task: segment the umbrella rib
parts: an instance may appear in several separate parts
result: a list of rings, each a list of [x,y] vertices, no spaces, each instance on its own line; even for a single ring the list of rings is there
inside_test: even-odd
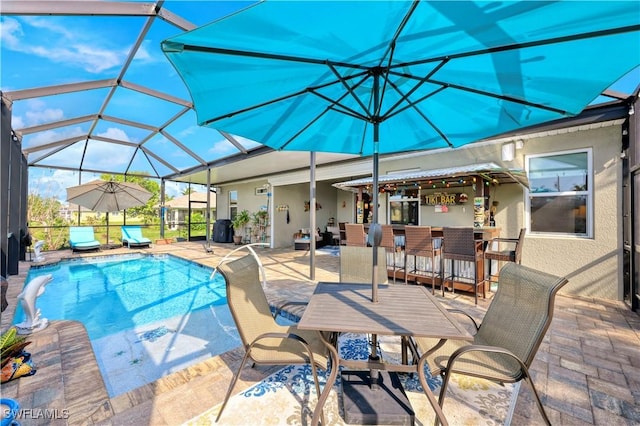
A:
[[[330,110],[332,110],[351,116],[360,120],[367,121],[367,117],[363,116],[355,111],[341,104],[340,101],[350,94],[345,92],[338,100],[333,100],[314,90],[310,90],[311,93],[328,101],[330,104],[326,109],[303,127],[284,143],[279,149],[283,149],[310,127]],[[364,78],[354,86],[357,87],[367,80]],[[332,108],[337,105],[345,109],[343,110]]]
[[[345,97],[349,94],[347,92],[337,100],[334,100],[320,93],[311,90],[311,93],[325,100],[330,104],[327,108],[327,110],[331,109],[337,112],[343,113],[359,119],[364,121],[368,121],[370,117],[363,115],[339,102]],[[340,108],[333,108],[338,107]]]
[[[391,106],[383,116],[386,117],[390,117],[394,115],[393,111],[400,106],[403,102],[407,102],[412,103],[408,99],[408,97],[424,84],[434,74],[448,61],[444,60],[436,67],[424,78],[419,80],[418,84],[417,84],[410,90],[405,94],[394,84],[391,85],[399,94],[400,92],[401,97],[395,104]],[[390,71],[389,70],[389,74],[395,75],[401,77],[406,76],[403,74]],[[441,90],[437,90],[437,91],[428,95],[431,96]],[[405,110],[403,108],[401,111]]]
[[[386,52],[382,55],[378,66],[382,69],[382,65],[384,57],[388,56],[387,65],[385,69],[383,86],[381,92],[381,98],[378,103],[374,112],[374,115],[379,117],[383,102],[384,95],[386,92],[386,88],[389,81],[388,78],[396,47],[396,43],[401,33],[404,29],[413,13],[418,6],[419,0],[414,0],[410,8],[399,25],[388,46]]]
[[[476,89],[455,84],[436,80],[429,80],[429,82],[440,85],[444,88],[451,88],[473,93],[502,100],[532,107],[564,115],[572,115],[568,111],[561,109],[543,105],[538,103],[532,102],[505,95],[497,94]]]
[[[300,96],[306,93],[311,93],[318,94],[314,91],[339,83],[337,79],[336,81],[332,81],[316,86],[306,88],[288,95],[286,95],[261,103],[234,111],[226,113],[220,116],[214,117],[203,121],[198,125],[207,126],[215,122],[254,110],[262,108],[286,100]],[[366,74],[366,72],[362,72],[346,78],[347,79],[352,79]]]
[[[370,115],[370,113],[360,98],[346,82],[345,80],[338,72],[331,62],[327,61],[325,62],[328,67],[338,79],[338,80],[345,88],[348,92],[356,101],[360,106],[364,112]],[[367,77],[366,77],[361,81],[365,81]]]
[[[230,49],[185,44],[181,46],[183,51],[189,51],[205,53],[212,53],[224,55],[247,57],[285,61],[303,63],[322,65],[326,65],[326,59],[322,59],[308,58],[289,55],[276,54]],[[364,65],[345,62],[333,62],[337,65],[357,69],[366,70],[370,67]]]
[[[409,94],[405,95],[407,106],[401,108],[396,112],[385,117],[387,119],[392,117],[409,108],[413,108],[440,136],[449,146],[449,147],[454,148],[454,146],[445,134],[419,109],[417,104],[430,97],[445,89],[442,86],[433,92],[420,98],[417,102],[410,101],[408,98]],[[399,88],[392,84],[392,87],[402,95],[402,91],[399,90]]]
[[[594,31],[586,33],[563,36],[542,40],[510,44],[502,46],[492,47],[472,51],[457,53],[453,53],[442,56],[413,61],[398,64],[394,65],[394,68],[424,64],[447,59],[455,59],[491,53],[496,53],[541,46],[566,42],[613,35],[636,31],[640,30],[640,24],[604,30]]]

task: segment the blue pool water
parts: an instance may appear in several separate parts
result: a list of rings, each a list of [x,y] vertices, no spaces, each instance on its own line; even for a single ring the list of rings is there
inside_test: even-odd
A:
[[[92,341],[135,326],[139,326],[202,309],[226,304],[225,282],[219,274],[210,281],[211,269],[170,255],[158,256],[146,256],[140,255],[123,258],[106,257],[92,261],[79,259],[61,262],[56,265],[30,269],[26,282],[38,276],[52,274],[54,279],[45,287],[45,293],[36,301],[43,317],[50,320],[63,319],[82,321]],[[16,323],[23,319],[23,310],[19,306],[16,311]]]
[[[25,283],[38,276],[52,274],[53,278],[36,302],[42,317],[51,320],[77,320],[84,324],[88,332],[107,390],[112,397],[154,381],[166,375],[242,345],[227,305],[225,283],[220,274],[210,279],[212,269],[169,255],[151,255],[133,254],[129,255],[66,260],[49,266],[32,267]],[[25,316],[19,305],[13,323],[22,322]]]

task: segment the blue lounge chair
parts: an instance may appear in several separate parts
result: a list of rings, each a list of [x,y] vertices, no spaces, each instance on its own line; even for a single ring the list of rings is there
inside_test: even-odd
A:
[[[69,228],[70,233],[69,240],[70,245],[73,252],[77,251],[84,250],[100,249],[101,245],[99,241],[95,239],[94,234],[94,230],[92,226],[74,227],[73,226]]]
[[[122,234],[122,243],[129,248],[133,246],[139,247],[143,246],[147,246],[147,247],[151,244],[151,240],[142,236],[141,227],[139,226],[121,226]]]

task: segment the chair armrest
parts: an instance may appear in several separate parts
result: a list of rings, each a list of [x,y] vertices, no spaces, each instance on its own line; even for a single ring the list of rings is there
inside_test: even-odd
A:
[[[464,311],[459,309],[447,309],[447,312],[453,313],[460,314],[471,320],[474,326],[476,331],[479,329],[479,325],[478,324],[474,318]]]
[[[270,338],[291,339],[297,341],[301,344],[308,355],[310,363],[315,364],[313,352],[307,341],[299,335],[292,333],[268,332],[260,335],[255,338],[251,343],[247,349],[247,354],[249,354],[254,346],[260,342],[261,340]]]
[[[283,311],[285,307],[292,306],[304,306],[308,305],[308,302],[298,301],[289,301],[275,308],[275,310],[273,314],[274,318],[275,318]]]
[[[499,242],[514,243],[518,243],[520,239],[508,238],[497,237],[492,239],[491,238],[490,242]]]
[[[486,352],[500,354],[509,356],[517,361],[524,375],[528,375],[528,369],[525,363],[516,355],[507,349],[495,346],[479,345],[472,344],[460,348],[452,353],[447,363],[446,370],[447,372],[452,371],[452,366],[457,360],[457,359],[470,352]]]

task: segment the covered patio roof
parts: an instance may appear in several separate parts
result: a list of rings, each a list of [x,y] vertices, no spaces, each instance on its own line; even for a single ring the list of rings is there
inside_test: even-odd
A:
[[[420,183],[423,188],[428,188],[434,181],[445,182],[452,186],[468,185],[466,178],[473,176],[478,176],[487,181],[495,184],[514,183],[520,184],[524,186],[528,186],[528,182],[526,174],[523,170],[515,169],[505,169],[494,163],[489,162],[456,167],[426,170],[418,170],[399,173],[390,173],[379,177],[379,184],[382,186],[386,184],[410,183]],[[368,177],[333,184],[336,188],[351,190],[373,185],[372,178]]]

